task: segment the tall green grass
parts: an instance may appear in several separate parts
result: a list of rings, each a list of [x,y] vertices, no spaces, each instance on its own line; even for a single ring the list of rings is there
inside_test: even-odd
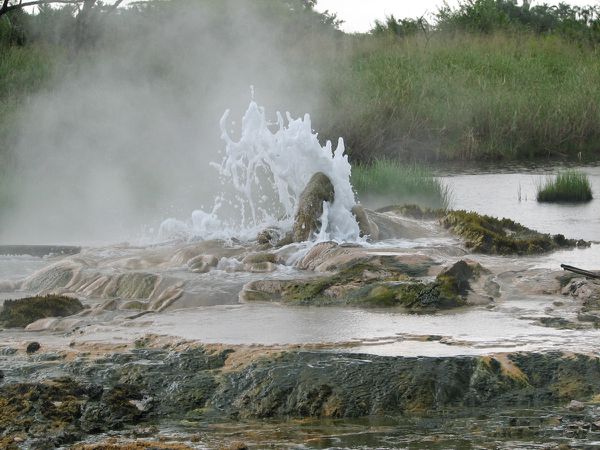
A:
[[[357,164],[352,169],[351,182],[361,202],[371,207],[379,207],[398,204],[418,204],[422,206],[436,209],[440,208],[448,209],[451,199],[451,191],[424,166],[413,164],[404,165],[397,161],[383,160],[378,160],[369,165]]]
[[[600,52],[588,46],[580,46],[556,36],[500,33],[487,35],[434,32],[430,36],[418,35],[400,39],[389,36],[356,37],[346,54],[337,56],[338,62],[326,90],[327,95],[318,123],[326,137],[344,136],[352,159],[362,161],[384,158],[414,160],[503,160],[552,158],[578,155],[598,157],[600,138]]]
[[[592,200],[593,197],[590,183],[588,178],[584,173],[574,170],[567,170],[559,172],[555,178],[548,178],[543,185],[538,186],[537,199],[540,202],[586,202]]]

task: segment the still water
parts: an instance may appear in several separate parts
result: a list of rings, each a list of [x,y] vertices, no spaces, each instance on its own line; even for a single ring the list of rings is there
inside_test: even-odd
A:
[[[522,168],[510,169],[502,173],[484,173],[468,172],[451,175],[446,175],[439,177],[452,191],[452,208],[470,210],[489,215],[509,218],[524,225],[542,232],[555,234],[560,233],[570,238],[600,241],[600,166],[587,166],[578,168],[588,176],[591,183],[594,199],[585,204],[538,203],[536,199],[537,187],[556,172],[557,168]]]

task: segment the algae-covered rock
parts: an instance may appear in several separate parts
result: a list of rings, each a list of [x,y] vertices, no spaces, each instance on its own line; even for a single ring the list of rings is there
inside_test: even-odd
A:
[[[24,327],[40,319],[50,317],[63,317],[75,314],[81,311],[84,307],[78,299],[63,296],[53,295],[31,297],[15,300],[6,300],[0,313],[0,323],[6,327]]]
[[[298,207],[293,226],[293,239],[296,243],[308,240],[313,234],[319,232],[321,224],[320,221],[323,211],[323,202],[333,202],[334,198],[334,187],[327,175],[321,172],[317,172],[312,177],[304,190],[300,196]]]
[[[317,352],[286,352],[279,357],[257,362],[240,371],[226,374],[211,403],[220,410],[230,412],[236,418],[307,417],[349,418],[389,414],[415,414],[447,411],[448,407],[469,408],[492,408],[557,404],[573,398],[589,398],[600,390],[600,381],[597,358],[580,355],[575,357],[558,353],[548,354],[519,354],[479,357],[428,357],[408,358],[353,354],[327,356]]]
[[[264,280],[254,281],[245,285],[239,297],[245,301],[277,301],[297,305],[346,305],[364,307],[402,307],[410,310],[441,309],[464,306],[470,291],[469,280],[479,277],[477,265],[461,261],[438,275],[434,281],[424,281],[412,278],[411,267],[404,267],[400,264],[393,264],[393,257],[389,257],[387,263],[382,265],[381,260],[356,262],[331,275],[299,280]]]
[[[532,408],[540,408],[547,417],[551,407],[566,418],[564,407],[572,400],[583,402],[593,401],[600,392],[600,361],[593,355],[553,352],[536,353],[524,352],[477,356],[403,357],[312,349],[211,346],[207,348],[183,346],[160,348],[150,346],[97,357],[85,356],[40,364],[40,359],[30,357],[9,369],[10,374],[0,386],[0,448],[22,448],[17,443],[28,443],[24,448],[72,448],[75,442],[98,442],[106,437],[89,435],[109,432],[112,437],[153,434],[164,427],[171,430],[172,424],[223,423],[230,428],[231,420],[270,418],[288,421],[292,418],[407,418],[411,424],[421,423],[426,412],[425,432],[430,434],[432,421],[441,420],[445,432],[448,415],[453,412],[478,415],[476,431],[494,439],[497,423],[491,422],[492,428],[481,428],[480,417],[498,413],[506,418],[515,407],[528,408],[522,420],[533,421]],[[21,381],[35,370],[35,381]],[[65,378],[56,378],[56,372],[67,374]],[[585,403],[591,414],[594,407]],[[126,428],[121,435],[115,430]]]
[[[580,240],[567,239],[562,235],[552,235],[540,233],[506,218],[500,219],[476,213],[460,210],[458,211],[450,211],[441,218],[441,224],[446,228],[464,239],[467,247],[476,252],[491,254],[538,254],[562,248],[572,248],[578,246],[590,246],[587,242]]]

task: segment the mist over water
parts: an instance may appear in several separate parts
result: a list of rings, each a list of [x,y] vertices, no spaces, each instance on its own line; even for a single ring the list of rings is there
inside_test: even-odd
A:
[[[116,19],[108,24],[106,35],[89,55],[72,59],[68,66],[59,70],[49,89],[31,98],[24,114],[16,148],[15,207],[0,221],[0,243],[99,243],[133,239],[158,233],[159,224],[167,217],[187,218],[193,210],[211,211],[215,197],[223,190],[218,171],[208,163],[223,159],[219,152],[224,148],[218,121],[225,110],[230,108],[232,117],[241,117],[248,103],[250,84],[255,86],[257,98],[267,111],[290,111],[294,117],[317,108],[321,89],[320,67],[297,57],[297,43],[286,37],[287,23],[274,20],[267,4],[252,8],[244,2],[182,3],[144,18],[130,16],[125,27]],[[233,120],[228,131],[233,139],[238,139],[239,127]],[[273,114],[268,120],[277,122]]]

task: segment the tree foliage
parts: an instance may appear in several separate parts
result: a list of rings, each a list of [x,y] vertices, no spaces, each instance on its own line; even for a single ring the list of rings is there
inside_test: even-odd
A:
[[[436,15],[436,26],[439,30],[490,33],[502,30],[522,30],[540,34],[557,34],[573,39],[595,43],[600,42],[600,6],[573,6],[562,2],[557,5],[544,4],[532,6],[529,1],[525,1],[520,4],[515,0],[462,0],[456,8],[446,5],[439,9]]]

